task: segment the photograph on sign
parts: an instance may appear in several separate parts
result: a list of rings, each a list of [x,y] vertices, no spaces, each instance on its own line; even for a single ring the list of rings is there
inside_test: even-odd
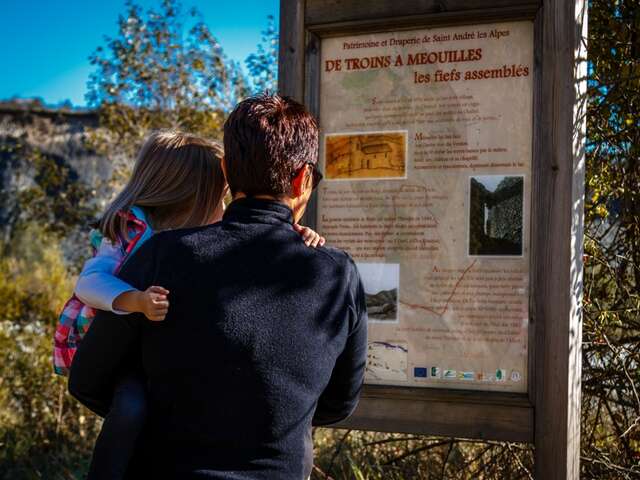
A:
[[[332,245],[345,249],[356,260],[366,292],[369,315],[369,362],[365,381],[370,384],[518,392],[527,392],[528,366],[530,211],[533,99],[533,24],[529,20],[477,25],[440,27],[326,37],[321,40],[319,71],[320,167],[327,180],[318,188],[317,227]]]
[[[390,322],[398,322],[399,268],[399,264],[373,263],[359,263],[357,265],[365,291],[367,310],[369,321]]]
[[[325,176],[326,180],[341,179],[347,179],[351,180],[362,179],[406,178],[406,157],[407,131],[401,132],[381,132],[334,134],[325,136]]]
[[[523,176],[501,175],[470,176],[469,215],[469,255],[507,256],[512,255],[522,256],[524,181]]]

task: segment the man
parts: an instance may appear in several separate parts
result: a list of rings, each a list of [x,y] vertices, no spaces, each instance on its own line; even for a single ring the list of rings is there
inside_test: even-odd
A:
[[[318,130],[316,122],[301,104],[282,96],[259,96],[240,102],[224,125],[225,160],[223,166],[234,199],[221,222],[205,227],[160,233],[144,244],[123,267],[120,277],[141,290],[150,285],[164,285],[170,292],[171,307],[164,322],[150,322],[138,317],[99,312],[76,354],[70,374],[69,392],[99,414],[108,410],[115,380],[142,355],[143,374],[147,382],[150,416],[127,476],[133,478],[307,479],[312,469],[311,425],[327,425],[344,419],[355,409],[363,379],[366,360],[366,311],[364,291],[354,263],[348,255],[334,248],[308,248],[291,226],[302,217],[311,194],[321,177],[317,170]]]

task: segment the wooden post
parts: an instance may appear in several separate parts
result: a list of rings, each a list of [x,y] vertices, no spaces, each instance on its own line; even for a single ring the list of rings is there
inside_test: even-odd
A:
[[[293,97],[300,102],[304,101],[304,79],[305,75],[304,54],[304,18],[305,0],[281,0],[280,7],[280,32],[278,78],[278,89],[281,94]]]
[[[535,479],[546,480],[579,478],[581,377],[581,316],[584,171],[584,150],[586,99],[586,48],[587,2],[583,0],[545,0],[538,19],[541,35],[538,59],[541,63],[542,78],[535,109],[540,116],[539,128],[534,139],[534,149],[539,149],[540,155],[533,154],[543,162],[535,179],[534,196],[539,195],[533,233],[538,239],[532,243],[545,247],[533,253],[535,268],[533,314],[536,323],[535,440]]]

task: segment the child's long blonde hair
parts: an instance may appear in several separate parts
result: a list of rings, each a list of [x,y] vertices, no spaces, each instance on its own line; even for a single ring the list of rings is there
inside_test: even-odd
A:
[[[139,152],[131,177],[126,185],[106,210],[100,221],[100,230],[108,238],[115,242],[120,236],[127,237],[125,216],[120,214],[135,205],[143,208],[148,215],[151,225],[155,229],[192,227],[206,224],[220,205],[226,191],[226,184],[220,163],[223,155],[222,146],[194,135],[175,131],[160,131],[150,135]]]

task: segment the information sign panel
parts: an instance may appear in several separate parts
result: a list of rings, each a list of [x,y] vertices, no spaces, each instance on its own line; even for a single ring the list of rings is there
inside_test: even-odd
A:
[[[527,392],[530,207],[532,146],[533,56],[533,21],[518,21],[466,26],[452,26],[333,37],[322,39],[319,88],[321,132],[320,163],[326,180],[318,191],[317,227],[331,244],[347,250],[356,261],[366,290],[369,316],[369,359],[366,381],[372,384]]]

